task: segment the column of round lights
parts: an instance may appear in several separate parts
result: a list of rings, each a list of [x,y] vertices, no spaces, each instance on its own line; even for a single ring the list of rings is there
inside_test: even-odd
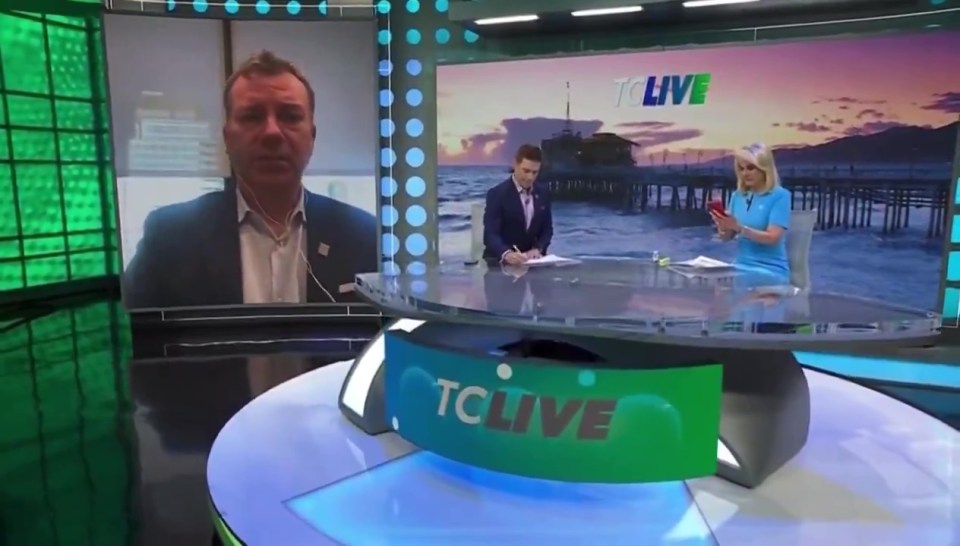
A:
[[[411,259],[405,268],[409,274],[418,275],[423,274],[426,268],[424,259],[428,251],[436,243],[428,240],[423,228],[428,218],[427,209],[417,201],[425,195],[428,184],[418,172],[427,160],[425,148],[434,144],[421,141],[425,130],[424,120],[416,113],[423,103],[424,97],[421,87],[415,84],[408,86],[394,86],[390,78],[390,89],[381,90],[381,107],[388,108],[394,100],[403,100],[413,113],[406,120],[397,119],[388,109],[385,113],[390,117],[381,120],[381,137],[390,138],[398,128],[404,132],[410,145],[396,148],[384,149],[381,154],[381,165],[391,170],[381,181],[381,196],[391,202],[382,207],[381,215],[382,225],[391,228],[391,232],[383,236],[382,247],[384,256],[392,260],[384,265],[384,272],[399,273],[400,269],[394,260],[402,242],[393,232],[397,222],[404,221],[412,228],[402,244],[404,249]],[[402,185],[392,177],[392,168],[397,161],[403,161],[410,176],[403,181],[402,188],[408,200],[402,216],[393,204],[393,198]],[[423,61],[412,55],[399,68],[415,81],[419,80],[424,71]],[[411,46],[421,45],[425,34],[418,28],[398,29],[398,34]],[[433,37],[438,45],[447,45],[451,39],[451,32],[446,28],[431,29]],[[404,10],[410,14],[420,13],[421,0],[395,0],[403,3]],[[381,0],[376,4],[379,15],[388,17],[391,10],[391,1]],[[387,46],[393,38],[388,24],[386,30],[381,30],[378,38],[380,45]],[[431,0],[437,13],[445,13],[449,7],[449,0]],[[386,76],[395,68],[390,60],[380,60],[380,74]],[[475,43],[480,36],[470,31],[465,31],[464,38],[467,43]]]
[[[241,7],[253,7],[255,12],[259,15],[269,15],[273,9],[285,9],[286,14],[293,16],[299,16],[305,7],[299,0],[276,0],[272,2],[265,0],[259,0],[254,3],[242,3],[237,0],[213,0],[166,0],[167,9],[171,11],[175,9],[177,5],[191,4],[195,12],[202,14],[207,13],[211,4],[215,6],[222,6],[225,12],[232,15],[238,14]],[[316,4],[307,4],[311,7],[316,7],[320,15],[328,15],[328,2],[324,0]]]
[[[393,176],[393,168],[398,158],[393,147],[393,137],[396,127],[392,114],[392,106],[394,101],[392,73],[394,69],[390,46],[392,39],[389,15],[391,8],[390,1],[382,0],[375,5],[379,20],[377,38],[381,58],[378,63],[378,73],[381,78],[386,78],[387,84],[378,94],[381,117],[380,126],[380,137],[386,140],[386,146],[380,149],[380,165],[381,169],[380,190],[382,200],[380,219],[383,228],[389,228],[381,234],[381,254],[388,259],[383,265],[383,273],[394,275],[399,274],[399,268],[396,263],[396,255],[400,247],[400,240],[393,231],[400,217],[394,203],[399,186]]]

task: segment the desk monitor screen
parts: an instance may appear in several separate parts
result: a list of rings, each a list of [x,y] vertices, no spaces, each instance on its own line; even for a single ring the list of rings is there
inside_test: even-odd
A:
[[[106,14],[104,23],[123,268],[123,292],[126,306],[133,311],[179,308],[217,308],[243,304],[347,304],[359,301],[351,288],[355,274],[379,270],[377,207],[377,115],[376,24],[373,19],[316,22],[234,21]]]
[[[665,256],[675,263],[703,256],[728,263],[748,263],[780,270],[784,277],[807,277],[810,290],[854,295],[937,312],[947,204],[957,140],[960,87],[959,31],[937,32],[660,51],[444,65],[437,68],[438,126],[438,190],[441,258],[452,263],[481,257],[486,241],[503,237],[506,249],[519,242],[535,246],[549,239],[549,253],[565,256]],[[540,148],[541,161],[520,175],[535,176],[532,228],[511,178],[517,151],[525,144]],[[722,238],[708,213],[711,201],[718,201],[741,225],[730,224]],[[758,243],[771,226],[780,226],[776,245]],[[546,233],[543,206],[549,201],[553,236]],[[754,234],[740,232],[743,224]]]

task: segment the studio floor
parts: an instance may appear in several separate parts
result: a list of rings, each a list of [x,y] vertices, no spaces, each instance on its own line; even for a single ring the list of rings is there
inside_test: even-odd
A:
[[[222,426],[250,400],[293,377],[355,355],[375,332],[372,328],[347,328],[268,335],[261,332],[195,331],[188,336],[132,337],[127,316],[118,302],[89,300],[66,308],[38,308],[21,315],[0,316],[0,399],[5,410],[0,438],[0,546],[210,545],[214,534],[206,480],[206,462],[209,450]],[[801,354],[800,361],[827,372],[851,376],[865,385],[908,403],[960,429],[960,366],[947,364],[960,361],[960,356],[941,349],[915,352],[917,362],[872,358],[855,358]]]

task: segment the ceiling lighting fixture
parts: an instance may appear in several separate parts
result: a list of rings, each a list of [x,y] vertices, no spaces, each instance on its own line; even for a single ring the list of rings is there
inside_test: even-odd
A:
[[[517,15],[515,16],[510,16],[498,17],[479,19],[475,21],[475,25],[490,25],[514,23],[536,21],[539,17],[536,15]]]
[[[634,13],[642,11],[643,7],[639,5],[628,6],[608,8],[604,8],[581,10],[571,12],[571,16],[578,17],[601,16]]]
[[[683,7],[688,8],[706,7],[722,5],[737,4],[750,3],[760,1],[758,0],[690,0],[683,2]]]

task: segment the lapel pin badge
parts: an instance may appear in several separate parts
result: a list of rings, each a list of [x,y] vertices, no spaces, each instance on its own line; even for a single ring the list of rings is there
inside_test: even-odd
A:
[[[324,243],[320,243],[319,247],[318,248],[318,254],[325,257],[329,254],[330,250],[330,246],[328,244]]]

